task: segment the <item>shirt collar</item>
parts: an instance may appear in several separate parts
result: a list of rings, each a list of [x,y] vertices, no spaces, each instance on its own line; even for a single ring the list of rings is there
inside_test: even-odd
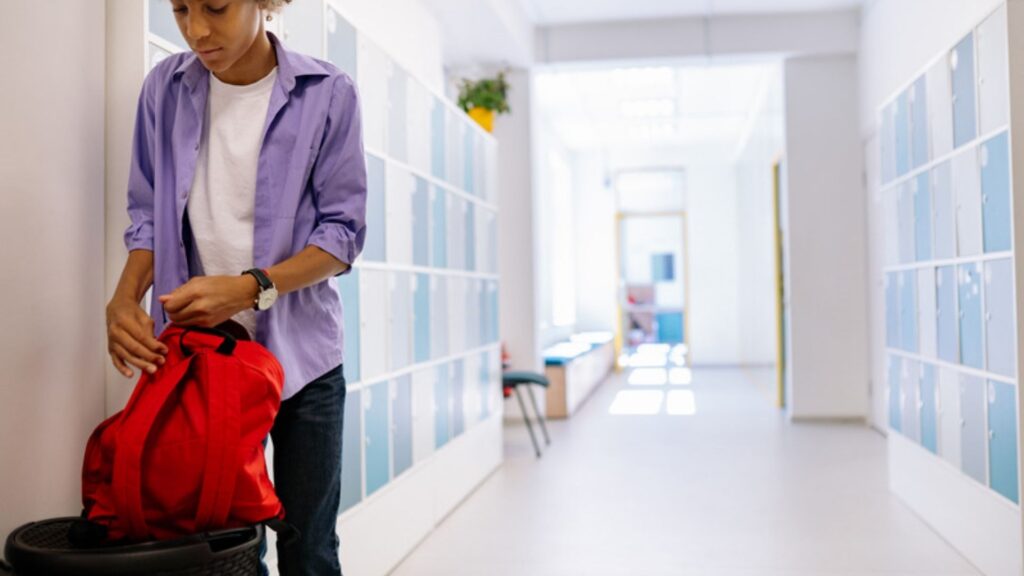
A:
[[[288,50],[272,32],[266,32],[276,52],[278,71],[278,79],[286,93],[290,93],[296,84],[297,78],[307,76],[329,76],[328,70],[313,58]],[[183,77],[185,84],[192,90],[199,86],[207,71],[194,52],[190,52],[173,73],[175,77]]]

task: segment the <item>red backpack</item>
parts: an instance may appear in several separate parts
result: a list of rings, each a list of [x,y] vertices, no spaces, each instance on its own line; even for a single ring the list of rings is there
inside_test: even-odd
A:
[[[169,349],[165,362],[153,375],[143,372],[125,408],[98,426],[87,443],[83,469],[83,517],[106,528],[106,541],[165,540],[213,530],[242,527],[284,519],[284,512],[267,472],[263,441],[267,437],[280,406],[284,376],[282,367],[269,351],[255,342],[240,341],[220,330],[170,325],[158,339]]]

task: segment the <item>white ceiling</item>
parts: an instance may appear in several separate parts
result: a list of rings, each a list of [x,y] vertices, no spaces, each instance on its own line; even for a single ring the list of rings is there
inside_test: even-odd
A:
[[[764,88],[778,68],[769,64],[628,68],[597,70],[541,72],[536,79],[536,104],[538,113],[568,149],[612,148],[637,145],[670,146],[702,145],[710,143],[731,144],[738,141]]]
[[[604,21],[733,14],[757,14],[823,11],[849,9],[861,6],[863,0],[519,0],[536,23],[541,25]]]

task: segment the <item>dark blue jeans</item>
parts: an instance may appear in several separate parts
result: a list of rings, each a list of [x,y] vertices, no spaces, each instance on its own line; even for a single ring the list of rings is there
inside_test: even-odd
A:
[[[274,447],[273,464],[276,491],[285,508],[286,520],[301,532],[301,538],[287,546],[278,543],[278,565],[281,576],[340,576],[339,541],[335,528],[340,504],[342,436],[346,385],[341,365],[309,384],[293,397],[283,402],[271,432]],[[267,569],[263,565],[262,574],[268,574]]]

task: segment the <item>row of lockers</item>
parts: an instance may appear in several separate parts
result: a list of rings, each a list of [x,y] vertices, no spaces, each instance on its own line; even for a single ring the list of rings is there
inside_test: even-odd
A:
[[[368,150],[380,152],[491,203],[496,202],[496,143],[480,131],[465,114],[444,102],[399,66],[382,50],[364,36],[331,7],[327,7],[325,12],[306,10],[289,20],[286,13],[285,27],[290,27],[289,38],[308,33],[327,31],[326,58],[357,80],[363,104],[364,142]]]
[[[344,349],[346,378],[349,383],[368,381],[416,364],[445,357],[497,342],[499,338],[498,281],[446,275],[370,269],[357,266],[350,273],[337,278],[336,282],[344,307]]]
[[[886,226],[886,263],[890,265],[976,256],[983,253],[1004,252],[1012,249],[1010,152],[1009,134],[1002,132],[974,147],[969,148],[894,188],[883,191]]]
[[[349,509],[480,422],[500,410],[500,358],[497,350],[492,349],[449,362],[424,368],[397,378],[347,392],[344,419],[342,465],[342,511]]]
[[[1015,385],[1002,382],[988,381],[981,377],[890,354],[888,367],[889,417],[891,429],[902,434],[948,462],[979,482],[988,486],[1014,503],[1019,503],[1017,444],[1017,389]]]
[[[952,265],[886,273],[886,342],[888,347],[917,354],[925,358],[936,358],[949,363],[960,364],[1009,378],[1015,378],[1017,358],[1014,301],[1015,292],[1012,259],[1005,258],[956,266]]]
[[[323,0],[302,0],[289,6],[282,15],[283,40],[289,48],[331,62],[350,75],[357,84],[361,99],[364,143],[366,149],[389,157],[492,204],[497,201],[497,145],[493,138],[485,135],[465,114],[436,95],[394,62],[385,52],[369,40]],[[150,32],[181,50],[187,49],[176,24],[170,4],[165,0],[150,0]],[[150,44],[150,66],[169,54],[163,47]]]
[[[881,180],[883,184],[905,175],[935,159],[943,156],[978,137],[1006,127],[1009,119],[1009,76],[1006,8],[1004,4],[881,110],[880,136],[881,162]]]
[[[474,271],[497,274],[497,213],[414,174],[399,164],[371,155],[367,155],[368,194],[366,208],[367,235],[361,259],[368,261]]]

